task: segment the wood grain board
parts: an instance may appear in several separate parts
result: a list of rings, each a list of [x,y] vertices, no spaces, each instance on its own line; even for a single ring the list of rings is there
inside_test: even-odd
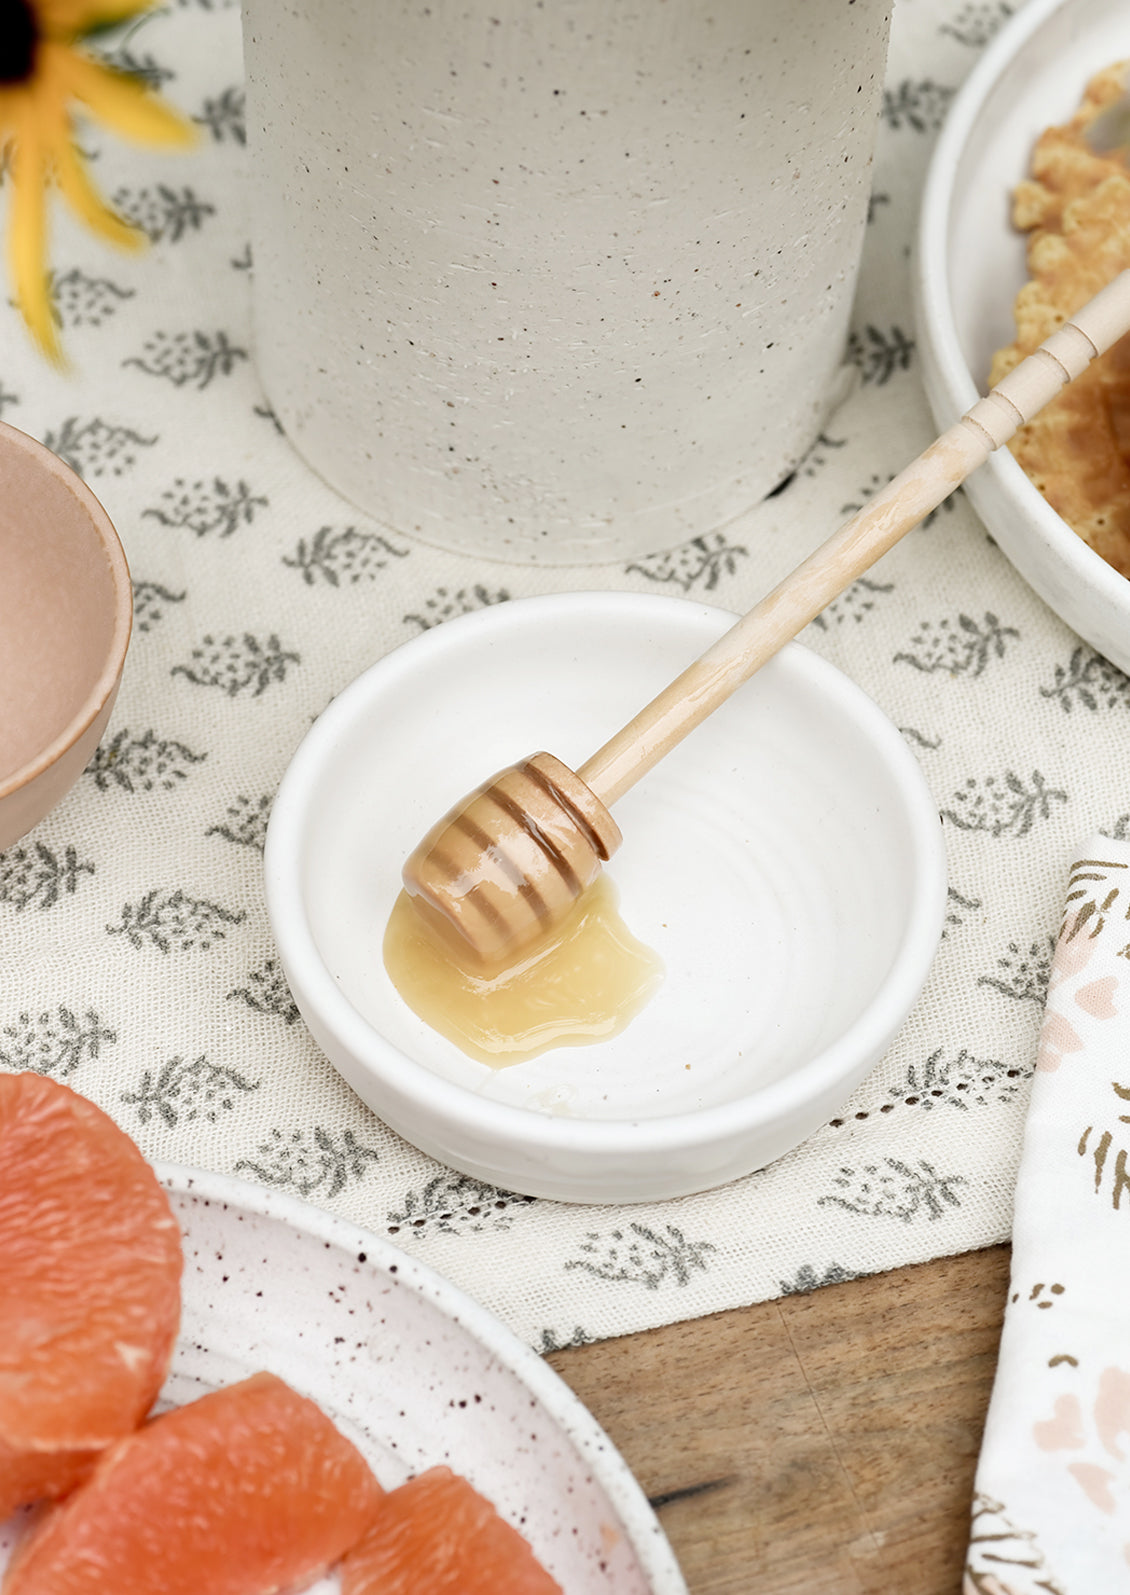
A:
[[[1008,1283],[1009,1249],[1000,1246],[554,1354],[547,1359],[604,1426],[652,1500],[695,1595],[960,1595],[975,1466],[992,1383]]]

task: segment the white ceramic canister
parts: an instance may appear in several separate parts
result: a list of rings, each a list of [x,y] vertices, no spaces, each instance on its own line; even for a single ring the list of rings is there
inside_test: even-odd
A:
[[[295,448],[339,491],[387,526],[455,551],[546,564],[616,561],[664,549],[719,527],[764,496],[793,468],[818,431],[835,386],[862,241],[889,17],[887,0],[319,0],[306,6],[244,0],[257,358],[268,397]]]

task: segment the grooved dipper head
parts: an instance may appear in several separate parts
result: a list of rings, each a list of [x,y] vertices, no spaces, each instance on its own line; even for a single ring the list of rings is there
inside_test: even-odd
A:
[[[485,964],[498,964],[513,958],[556,928],[623,839],[617,825],[603,803],[574,772],[544,751],[501,772],[466,798],[432,828],[410,855],[403,869],[404,888],[428,916],[456,934]]]

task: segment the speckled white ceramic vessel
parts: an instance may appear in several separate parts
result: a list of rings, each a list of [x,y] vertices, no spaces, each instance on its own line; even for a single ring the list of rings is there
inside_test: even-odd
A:
[[[636,557],[711,530],[757,501],[793,468],[833,400],[865,220],[888,21],[886,0],[685,0],[661,6],[517,1],[326,0],[314,7],[246,0],[244,18],[257,363],[272,403],[295,447],[337,488],[386,524],[453,550],[556,564]]]
[[[178,1405],[266,1368],[318,1403],[368,1459],[381,1483],[390,1489],[415,1472],[443,1463],[462,1473],[528,1538],[540,1560],[570,1595],[686,1595],[686,1587],[657,1520],[622,1459],[582,1404],[544,1362],[480,1306],[421,1264],[369,1233],[286,1195],[220,1175],[166,1166],[158,1170],[184,1234],[185,1261],[181,1332],[159,1406]],[[26,1513],[0,1526],[0,1571],[27,1524]],[[340,1583],[334,1573],[308,1588],[308,1595],[333,1595]]]

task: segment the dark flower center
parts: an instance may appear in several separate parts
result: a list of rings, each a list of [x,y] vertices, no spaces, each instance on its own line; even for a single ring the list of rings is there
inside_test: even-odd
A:
[[[36,17],[28,0],[0,0],[0,86],[23,82],[32,75],[37,37]]]

